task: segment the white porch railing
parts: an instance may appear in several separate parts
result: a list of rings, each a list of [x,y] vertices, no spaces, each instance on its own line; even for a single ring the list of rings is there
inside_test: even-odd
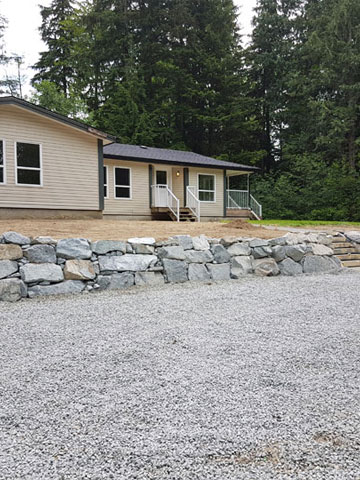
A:
[[[192,186],[187,186],[186,197],[186,205],[192,212],[196,217],[198,222],[200,222],[200,207],[201,203],[196,194],[196,187]]]
[[[152,185],[153,193],[153,198],[152,203],[154,207],[161,207],[168,208],[173,213],[179,223],[180,219],[180,201],[169,188],[168,185]]]
[[[227,190],[227,209],[247,209],[251,210],[255,217],[260,220],[262,217],[262,207],[257,200],[250,194],[249,196],[249,191],[245,190]]]

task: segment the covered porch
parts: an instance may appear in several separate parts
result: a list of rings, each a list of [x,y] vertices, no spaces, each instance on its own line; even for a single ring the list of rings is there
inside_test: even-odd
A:
[[[262,217],[262,206],[254,197],[251,193],[251,186],[250,179],[251,173],[235,171],[236,172],[227,171],[226,180],[226,217],[247,218],[254,218],[260,220]]]

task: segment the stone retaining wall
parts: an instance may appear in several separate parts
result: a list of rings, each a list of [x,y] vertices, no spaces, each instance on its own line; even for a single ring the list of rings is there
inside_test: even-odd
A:
[[[44,295],[65,294],[127,288],[137,285],[161,285],[165,283],[177,283],[189,281],[221,281],[234,279],[253,274],[262,276],[289,275],[335,271],[341,269],[341,264],[334,256],[331,247],[332,237],[325,234],[287,234],[283,237],[266,240],[255,238],[233,238],[212,239],[205,237],[175,236],[165,241],[157,242],[152,238],[134,238],[127,241],[109,241],[103,240],[92,242],[86,239],[75,238],[56,241],[48,237],[39,237],[32,239],[15,232],[6,232],[0,238],[0,301],[16,301],[26,297],[31,298]]]

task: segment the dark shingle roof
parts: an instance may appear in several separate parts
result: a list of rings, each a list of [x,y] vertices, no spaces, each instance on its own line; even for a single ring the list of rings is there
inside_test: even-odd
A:
[[[169,164],[189,166],[198,166],[208,168],[213,168],[246,171],[254,171],[259,170],[255,167],[247,166],[231,162],[227,162],[194,153],[193,152],[165,149],[115,143],[104,146],[104,158],[127,160],[137,161]]]

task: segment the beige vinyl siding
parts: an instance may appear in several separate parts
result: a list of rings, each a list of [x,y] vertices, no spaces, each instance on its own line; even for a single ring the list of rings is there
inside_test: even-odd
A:
[[[215,194],[216,202],[201,202],[201,217],[224,217],[224,174],[223,170],[208,169],[200,168],[189,168],[189,186],[195,186],[197,192],[198,186],[198,174],[211,175],[215,175]]]
[[[98,175],[98,159],[97,138],[42,116],[14,106],[0,106],[0,139],[6,140],[6,185],[0,185],[0,208],[19,208],[93,210],[99,210]],[[16,185],[15,158],[15,142],[36,143],[41,145],[42,153],[42,186]]]
[[[180,207],[181,207],[185,206],[184,201],[184,172],[182,167],[173,167],[172,170],[172,182],[173,188],[172,190],[175,196],[179,199],[180,203]],[[177,172],[181,173],[178,177],[177,174],[176,176]]]

